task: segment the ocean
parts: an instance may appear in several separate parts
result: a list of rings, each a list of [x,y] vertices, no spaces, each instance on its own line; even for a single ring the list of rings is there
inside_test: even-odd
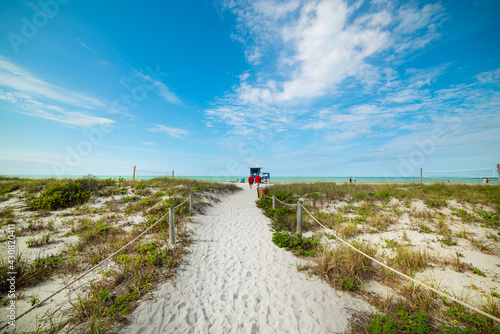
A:
[[[308,177],[302,176],[298,177],[284,176],[271,176],[271,183],[312,183],[316,182],[343,183],[349,183],[349,177]],[[356,177],[356,183],[420,183],[420,177]],[[452,177],[448,178],[424,178],[422,183],[443,183],[476,184],[484,183],[482,178],[469,178]],[[207,181],[212,182],[233,182],[237,179],[241,180],[242,177],[216,176],[179,176],[174,177],[180,178]],[[86,175],[66,175],[62,176],[52,175],[9,175],[6,177],[14,177],[40,179],[53,178],[80,178]],[[121,177],[127,180],[133,179],[130,175],[125,176],[115,175],[96,175],[96,177],[103,179],[111,178],[116,179]],[[159,176],[136,176],[136,180],[147,180]],[[491,177],[489,183],[498,183],[498,177]],[[167,175],[164,177],[171,177],[171,175]],[[246,181],[247,176],[244,176]]]

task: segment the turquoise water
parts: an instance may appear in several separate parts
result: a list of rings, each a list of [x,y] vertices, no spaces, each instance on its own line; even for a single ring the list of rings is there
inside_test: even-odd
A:
[[[271,177],[271,183],[292,183],[296,182],[301,183],[321,182],[340,183],[349,183],[349,177],[290,177],[278,176],[276,177]],[[416,183],[420,182],[420,177],[356,177],[356,183]],[[452,177],[450,178],[424,178],[422,183],[434,183],[436,182],[453,183],[478,184],[483,182],[483,180],[479,178],[466,178]],[[179,178],[190,179],[214,182],[230,182],[240,178],[241,181],[241,177],[211,176],[175,176]],[[9,175],[9,177],[16,177],[40,179],[51,178],[80,178],[86,175],[68,175],[64,176],[46,175]],[[102,179],[111,178],[118,179],[116,178],[122,177],[128,180],[133,178],[130,176],[108,175],[97,175],[97,177]],[[147,180],[152,178],[155,176],[136,176],[136,179],[141,180]],[[490,183],[498,184],[498,177],[490,178]],[[245,180],[248,176],[244,176]]]

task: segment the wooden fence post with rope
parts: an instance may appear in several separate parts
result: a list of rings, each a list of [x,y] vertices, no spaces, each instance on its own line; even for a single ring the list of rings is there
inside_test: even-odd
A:
[[[302,207],[303,202],[299,200],[297,206],[297,232],[300,237],[302,237],[302,224],[303,220]]]
[[[180,207],[190,200],[190,207],[194,206],[193,205],[193,197],[191,193],[191,196],[183,202],[175,207],[169,208],[169,212],[165,214],[149,227],[132,240],[110,255],[99,263],[87,270],[83,273],[64,286],[47,297],[38,303],[28,309],[15,318],[18,320],[35,309],[42,305],[56,295],[68,288],[91,272],[95,270],[100,267],[115,256],[139,239],[158,224],[164,220],[168,214],[169,218],[169,229],[170,243],[175,246],[175,208]],[[5,329],[9,324],[8,322],[0,326],[0,330]]]
[[[393,268],[356,248],[350,243],[346,241],[330,229],[325,226],[304,207],[303,208],[303,203],[300,199],[297,204],[291,204],[283,202],[278,199],[273,194],[272,198],[273,202],[273,208],[275,208],[275,201],[277,201],[284,205],[291,206],[297,205],[297,232],[301,238],[302,236],[302,214],[303,210],[319,225],[335,237],[341,243],[371,260],[375,263],[404,278],[435,293],[469,309],[470,310],[482,315],[500,324],[500,318],[483,311],[474,306],[460,300],[415,279]],[[497,167],[500,173],[500,165],[497,165]],[[265,197],[271,199],[270,197],[263,195]]]
[[[171,245],[175,245],[175,209],[174,207],[170,207],[169,210],[169,240]]]
[[[500,164],[497,164],[497,168],[496,166],[497,170],[498,178],[498,182],[500,185]]]
[[[360,250],[351,244],[340,237],[334,232],[332,230],[331,234],[335,236],[337,240],[338,240],[346,246],[366,257],[379,265],[408,280],[433,292],[452,301],[488,318],[500,323],[500,318],[492,315],[481,310],[476,307],[469,304],[442,292],[405,274],[400,272],[384,263],[365,253]],[[326,230],[331,230],[326,227],[305,208],[302,207],[302,201],[298,201],[298,209],[303,208],[306,212],[312,219]]]

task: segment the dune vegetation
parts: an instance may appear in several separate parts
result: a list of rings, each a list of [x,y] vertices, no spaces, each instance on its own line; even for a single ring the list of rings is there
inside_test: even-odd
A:
[[[334,287],[362,296],[379,310],[370,314],[353,314],[351,333],[500,333],[499,323],[451,301],[388,270],[340,242],[338,237],[377,260],[430,286],[496,317],[500,317],[500,284],[497,279],[500,274],[500,186],[494,185],[431,184],[361,184],[303,183],[299,184],[281,184],[272,186],[268,195],[256,203],[270,219],[274,230],[273,243],[310,259],[310,264],[299,268],[319,276]],[[322,227],[304,211],[302,228],[303,236],[297,235],[297,219],[296,204],[299,199],[304,202],[304,206],[326,229]],[[273,195],[279,200],[273,210],[271,199]]]
[[[50,179],[40,180],[0,177],[0,234],[2,251],[6,250],[9,228],[13,228],[17,246],[17,254],[15,262],[17,315],[33,306],[39,306],[17,323],[31,323],[23,330],[39,332],[82,332],[97,333],[118,331],[120,327],[128,322],[127,316],[136,307],[137,301],[161,283],[172,277],[180,264],[190,242],[189,232],[184,225],[193,213],[203,211],[205,206],[218,201],[218,196],[236,191],[238,187],[228,184],[219,184],[174,178],[158,178],[147,180],[99,179],[90,175],[79,179]],[[74,284],[68,290],[54,297],[52,301],[40,304],[48,295],[71,282],[81,274],[100,263],[149,228],[168,212],[170,207],[175,207],[176,227],[176,245],[169,245],[168,218],[161,222],[132,244]],[[9,303],[7,282],[9,263],[2,257],[0,264],[0,289],[2,306]],[[183,204],[190,194],[194,194],[193,211],[189,211],[189,201]]]

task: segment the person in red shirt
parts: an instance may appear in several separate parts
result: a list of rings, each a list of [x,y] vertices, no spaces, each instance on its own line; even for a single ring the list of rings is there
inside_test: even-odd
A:
[[[254,179],[252,175],[250,175],[248,179],[248,181],[250,189],[252,189],[253,183],[254,183]]]
[[[257,174],[255,178],[255,182],[257,186],[258,188],[261,182],[261,178],[260,174]]]

